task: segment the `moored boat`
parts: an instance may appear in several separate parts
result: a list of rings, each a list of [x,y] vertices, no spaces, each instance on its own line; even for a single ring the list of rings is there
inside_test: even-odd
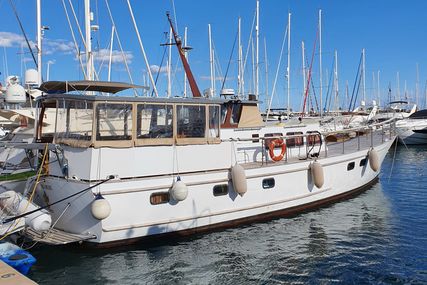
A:
[[[40,179],[34,193],[34,202],[50,213],[53,226],[49,233],[71,237],[66,241],[30,230],[26,233],[42,242],[57,244],[84,240],[92,245],[105,246],[134,242],[144,238],[175,235],[184,235],[297,213],[348,197],[365,189],[377,179],[383,159],[394,139],[393,129],[387,124],[364,127],[364,136],[357,136],[345,141],[326,144],[324,136],[309,126],[288,127],[264,125],[256,101],[195,98],[159,98],[80,95],[56,93],[38,97],[39,114],[36,142],[26,146],[46,153],[46,162],[42,164],[47,171]],[[43,114],[51,108],[56,114],[55,133],[49,132],[43,125]],[[92,82],[92,90],[104,92],[102,84]]]

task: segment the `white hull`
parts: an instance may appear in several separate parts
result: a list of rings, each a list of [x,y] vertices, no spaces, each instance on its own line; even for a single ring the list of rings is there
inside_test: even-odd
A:
[[[396,127],[397,133],[400,141],[408,145],[427,144],[427,119],[405,119],[397,122]]]
[[[201,172],[181,175],[182,180],[188,185],[188,196],[185,201],[158,205],[150,205],[150,195],[159,192],[167,192],[172,184],[173,178],[166,175],[136,179],[110,181],[93,190],[96,194],[99,190],[111,205],[111,215],[102,222],[91,216],[90,206],[93,200],[93,193],[87,192],[71,203],[70,207],[65,211],[68,201],[51,207],[54,221],[62,215],[55,227],[68,232],[80,234],[95,235],[97,239],[89,240],[96,243],[127,242],[134,239],[162,234],[193,232],[199,229],[207,229],[234,224],[238,222],[255,220],[298,207],[304,208],[315,203],[326,202],[333,198],[366,186],[376,178],[379,172],[371,169],[368,162],[363,166],[359,166],[360,161],[366,158],[367,149],[337,157],[318,158],[318,162],[323,166],[325,182],[321,190],[314,186],[309,169],[310,160],[296,163],[272,163],[262,167],[246,167],[248,190],[242,197],[235,192],[229,177],[229,169]],[[40,186],[45,190],[48,202],[56,201],[88,187],[88,183],[52,177],[46,177]],[[228,184],[228,195],[215,197],[212,192],[214,185]],[[389,141],[376,147],[381,163],[393,141]],[[263,189],[262,183],[264,178],[274,178],[275,186],[270,189]],[[350,162],[356,162],[353,170],[348,171],[347,167]]]

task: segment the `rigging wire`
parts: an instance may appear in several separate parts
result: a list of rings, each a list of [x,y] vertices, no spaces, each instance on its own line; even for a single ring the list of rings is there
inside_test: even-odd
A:
[[[36,68],[38,68],[38,63],[36,59],[30,43],[28,39],[24,29],[17,12],[15,5],[13,4],[13,0],[9,0],[10,6],[11,4],[12,9],[20,27],[22,33],[24,37],[31,54],[32,57],[35,64]],[[40,47],[37,47],[37,49],[40,53]]]
[[[221,88],[221,90],[223,89],[226,81],[230,65],[234,51],[237,40],[238,33],[236,33],[236,34],[233,45],[229,59],[226,70],[223,80]]]

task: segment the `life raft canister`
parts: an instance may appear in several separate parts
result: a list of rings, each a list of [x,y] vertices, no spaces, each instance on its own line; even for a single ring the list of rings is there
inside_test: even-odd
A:
[[[269,145],[269,154],[272,160],[277,162],[282,160],[286,152],[286,145],[283,139],[279,139],[279,138],[271,141]],[[281,152],[279,155],[275,155],[274,153],[274,149],[277,147],[281,147]]]

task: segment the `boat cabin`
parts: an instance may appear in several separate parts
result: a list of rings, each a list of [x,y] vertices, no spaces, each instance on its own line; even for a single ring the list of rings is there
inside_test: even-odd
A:
[[[261,127],[263,124],[256,101],[227,100],[199,98],[168,98],[105,96],[106,92],[113,93],[130,88],[134,85],[113,85],[109,82],[105,85],[101,82],[82,84],[56,82],[49,84],[42,85],[42,90],[56,93],[40,96],[37,101],[39,116],[36,138],[38,142],[50,142],[68,145],[74,147],[126,147],[150,145],[163,145],[212,144],[220,143],[220,128],[246,128]],[[54,130],[47,128],[43,123],[44,115],[48,109],[55,109],[55,121]],[[82,90],[102,92],[101,95],[66,94],[65,92]]]

